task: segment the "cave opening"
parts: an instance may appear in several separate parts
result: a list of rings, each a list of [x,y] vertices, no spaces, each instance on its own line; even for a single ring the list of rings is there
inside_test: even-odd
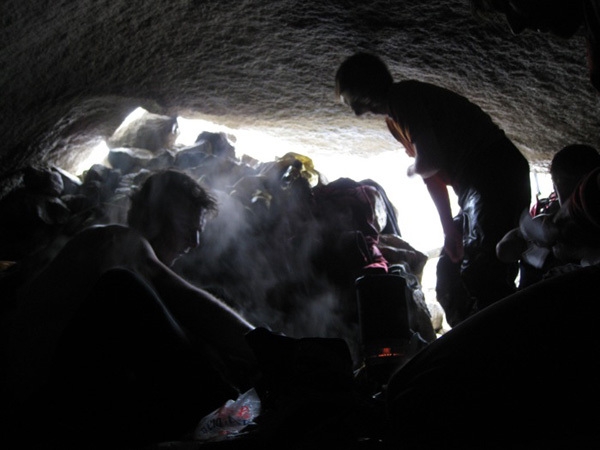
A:
[[[358,181],[368,179],[374,180],[384,188],[391,202],[398,211],[398,219],[403,238],[417,249],[427,254],[429,258],[422,277],[422,289],[428,301],[435,302],[435,267],[443,239],[443,235],[436,211],[420,178],[409,178],[405,176],[406,170],[411,161],[404,153],[401,147],[394,151],[386,151],[368,156],[352,154],[336,155],[325,149],[321,151],[316,147],[303,147],[281,136],[277,136],[260,128],[244,128],[232,127],[201,116],[195,113],[192,117],[177,115],[173,130],[172,151],[176,152],[194,145],[199,135],[204,132],[225,134],[229,143],[234,147],[236,156],[241,160],[259,162],[275,161],[289,151],[308,157],[313,161],[316,170],[323,176],[323,180],[330,181],[345,177]],[[111,165],[107,160],[110,149],[106,139],[96,139],[94,145],[89,145],[87,154],[80,157],[75,173],[80,177],[94,164]],[[546,198],[554,189],[549,174],[545,171],[534,167],[531,172],[532,202],[539,198]],[[149,111],[140,106],[130,113],[114,132],[126,127]],[[457,213],[458,207],[456,197],[450,191],[453,211]]]

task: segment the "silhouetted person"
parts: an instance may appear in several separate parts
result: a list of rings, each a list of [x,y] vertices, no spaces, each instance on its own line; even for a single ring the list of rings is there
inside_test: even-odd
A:
[[[597,292],[600,273],[600,166],[585,175],[552,218],[552,226],[546,229],[546,242],[558,259],[574,261],[568,269],[523,289],[462,322],[417,354],[391,377],[387,392],[389,418],[387,442],[405,449],[433,449],[442,447],[467,449],[496,448],[592,449],[596,447],[600,432],[597,427],[598,414],[593,412],[600,399],[600,389],[595,368],[595,360],[600,342],[596,328],[600,305]],[[433,413],[431,405],[437,403],[449,405],[443,413]]]
[[[538,245],[535,240],[535,236],[540,232],[536,229],[543,226],[544,222],[552,221],[553,216],[574,191],[579,182],[593,169],[600,166],[600,155],[594,147],[582,144],[572,144],[564,147],[555,154],[551,162],[550,173],[557,199],[555,207],[541,214],[524,214],[521,220],[520,226],[508,232],[498,244],[496,248],[499,259],[508,262],[520,260],[520,280],[519,287],[523,288],[542,279],[545,273],[553,267],[562,264],[553,254],[551,248]]]
[[[503,263],[496,258],[495,246],[507,231],[517,226],[520,213],[530,205],[529,163],[503,132],[481,108],[462,96],[444,88],[414,80],[394,82],[392,76],[384,62],[377,56],[366,53],[358,53],[344,60],[336,74],[336,93],[358,116],[368,112],[383,115],[391,132],[415,161],[409,168],[409,176],[417,174],[423,178],[439,214],[445,236],[444,253],[454,264],[460,264],[460,277],[468,295],[475,299],[475,309],[479,310],[514,292],[517,265]],[[456,226],[451,209],[447,186],[451,186],[457,195],[461,210],[462,230]]]
[[[254,328],[228,306],[207,292],[188,283],[169,268],[178,257],[197,246],[206,219],[216,211],[216,203],[209,193],[187,174],[172,169],[150,175],[140,189],[132,195],[127,226],[113,224],[88,228],[75,235],[48,266],[20,291],[16,308],[2,323],[2,355],[7,364],[2,370],[3,413],[9,417],[15,435],[30,436],[50,447],[93,446],[109,442],[130,446],[178,438],[196,425],[201,417],[221,405],[239,389],[248,388],[256,369],[254,355],[243,336]]]
[[[596,167],[581,180],[553,218],[552,223],[553,228],[546,232],[547,238],[546,243],[552,245],[553,254],[561,261],[583,266],[596,265],[600,263],[600,212],[600,167]]]
[[[540,283],[500,301],[468,319],[428,345],[391,376],[383,402],[375,403],[353,388],[352,364],[343,339],[293,339],[256,328],[210,295],[185,283],[160,261],[141,230],[113,225],[86,230],[74,237],[27,291],[12,322],[5,322],[18,352],[8,354],[19,367],[2,382],[5,420],[24,441],[20,445],[43,442],[44,448],[139,448],[163,440],[177,439],[208,411],[210,405],[219,406],[234,390],[220,375],[218,361],[249,370],[239,373],[240,385],[253,383],[254,357],[246,351],[251,347],[261,368],[269,406],[259,418],[257,439],[248,441],[253,448],[264,443],[308,442],[302,432],[311,427],[339,443],[346,433],[354,437],[363,431],[382,445],[406,449],[469,448],[534,445],[549,449],[558,444],[597,445],[597,418],[593,411],[600,399],[593,355],[599,344],[594,324],[600,308],[595,293],[600,268],[590,266]],[[159,252],[174,257],[194,244],[202,224],[203,208],[170,184],[150,183],[147,194],[154,192],[172,199],[166,206],[180,215],[148,216],[166,222],[159,233],[177,230],[195,238],[170,241],[180,252]],[[588,201],[600,197],[597,171],[569,210],[574,224],[585,230],[589,239],[581,242],[588,259],[600,253],[600,203]],[[447,415],[434,410],[439,404],[448,405]],[[133,197],[134,204],[151,196]],[[104,264],[109,270],[95,276]],[[579,323],[576,331],[564,325]],[[151,223],[141,221],[143,230]]]
[[[562,204],[572,195],[576,188],[582,180],[584,176],[600,165],[600,154],[597,149],[591,146],[583,144],[572,144],[564,147],[555,154],[551,162],[550,171],[552,182],[560,204]]]

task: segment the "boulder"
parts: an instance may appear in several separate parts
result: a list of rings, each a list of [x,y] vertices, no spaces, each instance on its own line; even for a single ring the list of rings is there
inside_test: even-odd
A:
[[[56,166],[51,166],[51,170],[59,174],[62,180],[63,184],[63,190],[61,195],[72,195],[77,193],[82,183],[81,179],[67,171],[61,168]]]
[[[209,142],[205,141],[196,143],[194,146],[184,148],[178,151],[175,155],[174,166],[181,169],[196,167],[202,164],[211,154],[212,148]]]
[[[204,131],[196,138],[195,144],[202,144],[207,146],[207,152],[216,156],[236,159],[235,148],[230,143],[225,133],[221,132],[217,133]]]
[[[59,196],[63,192],[64,186],[63,179],[59,173],[48,167],[27,166],[23,171],[23,180],[25,185],[29,191],[52,196]]]
[[[152,152],[158,152],[163,150],[172,148],[179,133],[177,118],[169,116],[151,113],[141,108],[131,114],[136,117],[124,121],[107,141],[107,145],[111,148],[127,147],[132,148],[140,148],[148,150]]]

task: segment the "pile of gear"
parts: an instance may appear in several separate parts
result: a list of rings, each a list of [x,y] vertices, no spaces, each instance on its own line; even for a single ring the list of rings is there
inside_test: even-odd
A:
[[[292,152],[269,162],[259,162],[245,155],[239,158],[225,133],[201,132],[193,146],[175,148],[173,136],[178,132],[173,118],[147,112],[125,127],[120,127],[107,142],[110,150],[105,163],[93,165],[79,177],[53,165],[23,168],[4,183],[0,203],[0,280],[9,292],[48,263],[70,237],[88,225],[125,222],[130,193],[140,185],[152,171],[175,167],[193,176],[213,192],[219,203],[219,215],[205,226],[200,247],[179,259],[173,268],[187,279],[214,293],[251,320],[291,336],[344,337],[350,342],[358,342],[359,324],[355,281],[366,274],[394,274],[406,280],[398,297],[407,300],[410,330],[429,343],[436,335],[420,284],[427,256],[402,239],[395,210],[382,187],[374,181],[343,178],[330,182],[316,170],[310,158]],[[359,347],[351,349],[358,359]]]

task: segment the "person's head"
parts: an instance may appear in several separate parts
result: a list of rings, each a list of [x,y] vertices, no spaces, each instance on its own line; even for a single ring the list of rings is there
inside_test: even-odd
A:
[[[581,179],[593,169],[600,166],[600,154],[593,146],[582,144],[572,144],[564,147],[555,154],[551,162],[550,172],[555,191],[561,204],[570,196]]]
[[[484,16],[493,11],[504,15],[512,32],[517,35],[526,29],[542,32],[549,32],[557,36],[564,38],[572,37],[583,24],[582,0],[471,0],[471,7],[476,15]]]
[[[586,174],[555,216],[554,223],[559,233],[559,238],[553,249],[559,259],[597,260],[600,256],[600,166]]]
[[[190,176],[178,170],[170,169],[154,173],[147,178],[140,188],[131,195],[131,204],[127,218],[129,226],[142,234],[152,246],[158,258],[167,265],[172,265],[178,257],[199,245],[200,234],[208,216],[217,212],[217,204],[215,200],[206,189]]]
[[[383,114],[387,112],[387,93],[393,82],[393,78],[386,64],[376,55],[361,52],[353,55],[344,60],[336,72],[335,81],[335,94],[344,103],[350,106],[357,116],[368,112]]]

